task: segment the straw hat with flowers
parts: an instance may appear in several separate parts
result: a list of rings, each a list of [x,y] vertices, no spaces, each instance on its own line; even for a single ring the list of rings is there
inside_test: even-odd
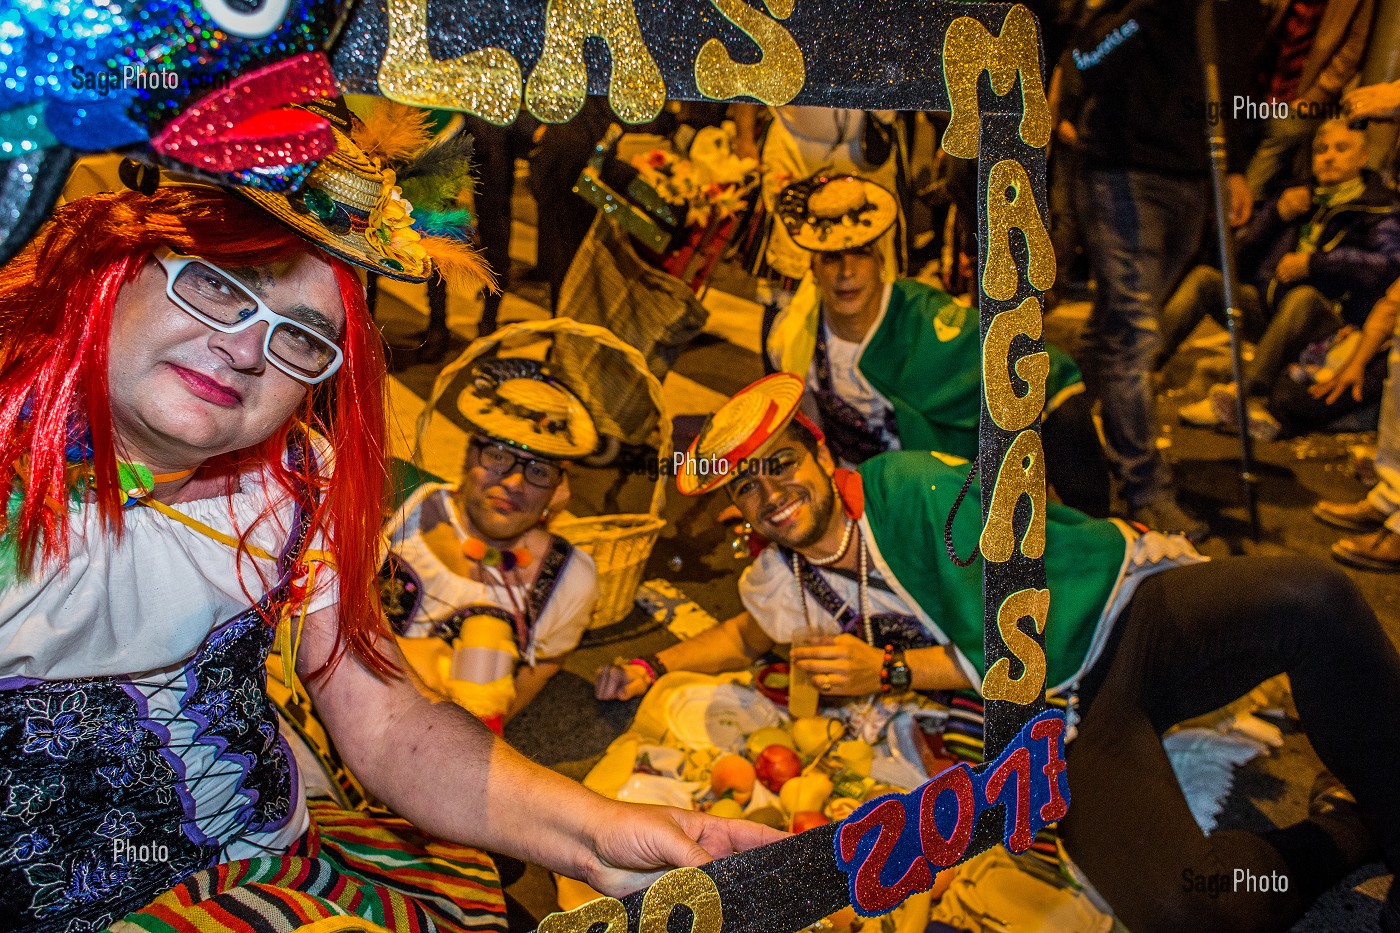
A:
[[[455,289],[470,292],[495,285],[488,267],[464,236],[444,235],[426,223],[434,212],[416,208],[403,194],[403,179],[415,175],[415,163],[427,161],[454,177],[467,175],[469,147],[454,147],[446,141],[433,139],[424,129],[427,117],[423,111],[395,104],[400,110],[370,127],[352,115],[343,100],[319,100],[300,105],[330,122],[336,144],[336,150],[317,164],[299,190],[287,194],[243,187],[230,189],[332,254],[378,274],[405,281],[425,282],[435,270]],[[385,122],[394,128],[385,133]]]
[[[852,175],[819,175],[789,185],[778,196],[776,212],[793,240],[799,247],[816,252],[833,252],[861,247],[878,239],[894,224],[898,215],[897,200],[891,192],[879,185]]]
[[[594,453],[599,445],[599,436],[591,416],[579,397],[537,360],[517,357],[489,357],[477,362],[469,374],[467,386],[458,397],[457,405],[464,418],[482,435],[547,458],[575,459]]]

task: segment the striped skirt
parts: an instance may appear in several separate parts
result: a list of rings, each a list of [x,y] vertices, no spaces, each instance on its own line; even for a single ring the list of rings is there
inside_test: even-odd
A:
[[[402,820],[337,809],[326,801],[310,801],[311,830],[288,854],[228,862],[194,874],[155,901],[110,928],[121,933],[214,933],[336,933],[354,931],[505,933],[504,897],[493,862],[483,851],[433,838]]]

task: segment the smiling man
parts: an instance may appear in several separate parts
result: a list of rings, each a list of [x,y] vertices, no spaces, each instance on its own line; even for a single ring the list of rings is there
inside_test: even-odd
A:
[[[1400,659],[1367,604],[1343,573],[1312,559],[1256,557],[1206,561],[1181,537],[1141,531],[1117,520],[1095,520],[1053,502],[1048,508],[1044,564],[1051,601],[1045,632],[1048,691],[1068,696],[1079,729],[1065,756],[1074,800],[1059,832],[1070,854],[1130,930],[1141,932],[1286,930],[1316,895],[1381,849],[1393,867],[1400,859]],[[691,462],[751,463],[756,469],[678,475],[679,491],[694,496],[724,488],[747,522],[770,542],[739,581],[745,614],[654,656],[604,671],[596,685],[601,696],[643,693],[657,669],[711,672],[745,667],[760,654],[808,629],[824,632],[828,643],[792,648],[791,657],[829,698],[921,690],[980,689],[984,674],[979,489],[971,483],[959,507],[969,466],[942,455],[904,451],[875,456],[852,471],[837,469],[820,433],[799,413],[802,381],[782,372],[753,383],[717,410],[690,448]],[[1173,773],[1160,739],[1172,725],[1223,706],[1271,676],[1287,672],[1301,719],[1318,754],[1361,804],[1333,786],[1318,794],[1309,820],[1265,835],[1237,832],[1201,833]],[[1182,873],[1223,871],[1222,866],[1291,879],[1288,892],[1237,891],[1213,900],[1181,890]],[[961,567],[949,558],[943,537],[951,513],[952,547],[972,559]]]

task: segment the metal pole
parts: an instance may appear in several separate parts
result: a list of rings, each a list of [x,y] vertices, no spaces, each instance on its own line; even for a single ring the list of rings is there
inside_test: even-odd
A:
[[[1229,197],[1222,97],[1219,79],[1217,38],[1214,0],[1208,0],[1198,5],[1197,30],[1200,55],[1203,63],[1207,113],[1217,115],[1206,120],[1217,233],[1230,345],[1232,375],[1236,386],[1236,411],[1241,449],[1241,477],[1252,537],[1256,541],[1261,537],[1257,498],[1257,477],[1252,469],[1253,455],[1247,407],[1247,388],[1244,381],[1241,348],[1242,316],[1236,301],[1236,275],[1233,236],[1229,222]]]

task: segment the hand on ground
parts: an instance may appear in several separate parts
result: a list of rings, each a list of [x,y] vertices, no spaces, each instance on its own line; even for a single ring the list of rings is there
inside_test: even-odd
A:
[[[645,693],[650,688],[651,682],[643,668],[635,664],[614,664],[599,668],[595,675],[595,697],[599,700],[629,700]]]

